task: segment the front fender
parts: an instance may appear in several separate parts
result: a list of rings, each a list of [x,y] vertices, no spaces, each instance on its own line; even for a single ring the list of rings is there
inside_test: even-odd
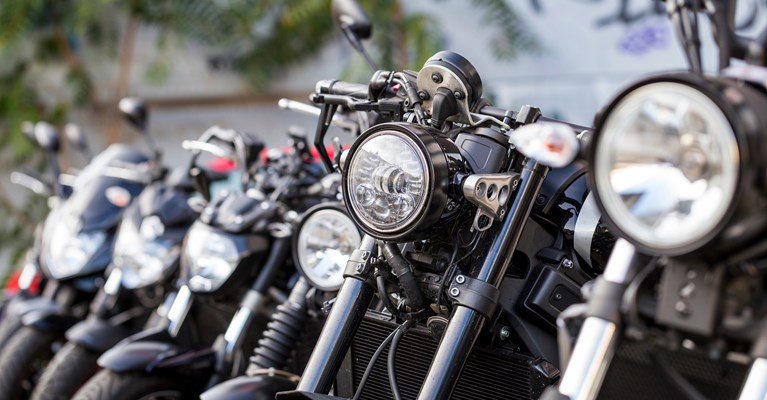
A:
[[[111,324],[108,320],[93,317],[82,321],[71,327],[65,334],[67,340],[92,351],[100,353],[106,351],[131,334],[131,330],[124,326]]]
[[[284,377],[277,375],[271,376],[263,375],[252,377],[238,377],[224,382],[215,386],[201,394],[200,400],[269,400],[274,399],[277,393],[296,389],[296,383]]]
[[[108,350],[98,360],[98,365],[118,373],[137,371],[150,373],[161,370],[167,371],[174,370],[180,374],[188,374],[205,369],[213,368],[215,364],[215,352],[210,348],[194,349],[181,346],[171,341],[146,341],[125,342]]]
[[[71,315],[57,303],[51,299],[44,297],[33,297],[14,304],[15,312],[21,315],[21,321],[24,326],[28,326],[42,332],[63,333],[73,325],[79,321],[79,319]]]

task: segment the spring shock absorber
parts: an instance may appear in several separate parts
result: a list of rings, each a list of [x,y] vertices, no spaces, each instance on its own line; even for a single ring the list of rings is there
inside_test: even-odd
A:
[[[302,276],[293,287],[287,300],[282,304],[278,305],[254,351],[254,355],[250,359],[250,364],[247,371],[248,376],[253,376],[266,369],[281,369],[285,367],[298,340],[308,318],[306,295],[311,286]]]

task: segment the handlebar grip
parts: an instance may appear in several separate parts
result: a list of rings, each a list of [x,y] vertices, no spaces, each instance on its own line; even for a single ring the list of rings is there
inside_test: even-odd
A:
[[[316,92],[323,94],[332,94],[336,95],[349,96],[357,99],[366,100],[368,99],[368,85],[366,84],[354,83],[337,80],[324,80],[318,82],[316,86]]]

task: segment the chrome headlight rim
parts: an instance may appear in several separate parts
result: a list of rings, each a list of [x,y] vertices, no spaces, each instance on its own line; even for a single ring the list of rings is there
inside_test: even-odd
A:
[[[306,267],[301,263],[300,248],[301,250],[300,242],[302,229],[309,220],[313,216],[320,212],[331,211],[339,213],[349,219],[352,223],[358,234],[359,242],[357,245],[358,248],[363,236],[359,229],[359,225],[354,222],[345,204],[335,203],[323,203],[312,207],[303,214],[294,231],[295,233],[292,239],[292,255],[294,264],[303,277],[314,287],[322,291],[331,292],[340,289],[344,279],[343,277],[337,285],[324,285],[320,283],[308,272]],[[345,266],[342,268],[345,270]],[[343,271],[340,273],[343,275]]]
[[[375,126],[360,135],[348,151],[342,173],[342,189],[344,201],[352,218],[364,233],[381,240],[398,240],[405,239],[415,232],[429,228],[436,222],[443,213],[447,205],[448,199],[447,193],[450,170],[446,154],[448,152],[459,154],[453,143],[448,140],[440,140],[437,135],[442,134],[432,128],[406,123],[384,123]],[[392,228],[382,229],[359,215],[356,209],[356,203],[352,197],[349,189],[350,181],[350,172],[359,149],[371,140],[386,135],[391,135],[407,141],[418,153],[424,167],[424,197],[419,209],[403,222]]]
[[[744,186],[740,181],[750,160],[745,128],[739,118],[741,110],[724,94],[726,90],[737,90],[731,83],[724,80],[707,78],[686,73],[672,73],[653,76],[632,84],[620,92],[595,118],[594,130],[589,144],[588,163],[593,173],[588,174],[588,185],[593,189],[597,203],[607,226],[619,237],[625,238],[643,253],[664,256],[681,256],[701,254],[707,252],[706,245],[715,242],[731,221],[736,209],[736,205],[743,194]],[[708,229],[681,244],[677,243],[666,246],[658,246],[639,239],[622,224],[618,223],[616,216],[610,209],[603,193],[604,177],[608,173],[603,167],[600,171],[599,162],[602,158],[598,149],[604,134],[603,129],[609,117],[626,97],[647,86],[660,83],[666,83],[682,85],[699,93],[709,100],[718,108],[733,134],[735,155],[733,173],[733,184],[728,196],[721,203],[718,221],[709,225]]]

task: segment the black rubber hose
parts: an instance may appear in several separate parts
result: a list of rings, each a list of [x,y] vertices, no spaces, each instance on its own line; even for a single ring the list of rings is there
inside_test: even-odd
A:
[[[422,292],[415,278],[411,265],[402,255],[396,244],[381,242],[379,244],[382,249],[383,254],[390,267],[392,273],[398,280],[406,298],[406,303],[412,310],[419,310],[423,308],[424,301]]]
[[[290,247],[291,237],[287,237],[285,238],[277,238],[272,245],[269,256],[252,287],[256,291],[263,295],[267,295],[269,287],[272,285],[275,277],[279,271],[287,257]]]

